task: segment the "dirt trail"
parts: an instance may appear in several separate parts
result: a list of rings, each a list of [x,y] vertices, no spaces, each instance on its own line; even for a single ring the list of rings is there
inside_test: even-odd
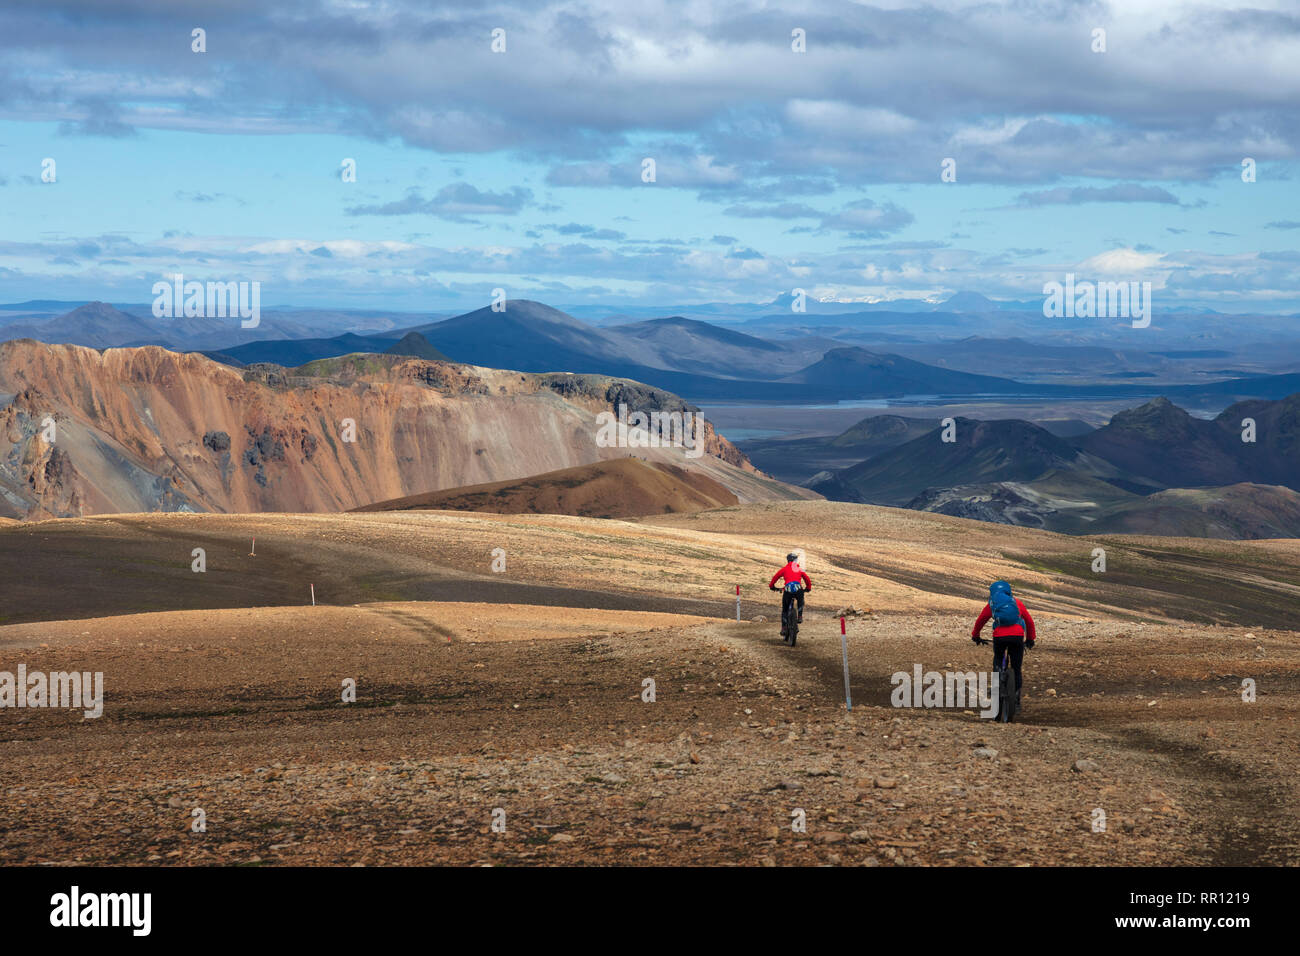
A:
[[[70,708],[1,709],[0,862],[170,864],[760,864],[923,865],[1300,863],[1300,633],[1282,628],[1121,619],[1048,572],[1024,566],[1025,587],[1040,618],[1040,645],[1027,656],[1024,720],[1000,726],[963,710],[892,707],[895,673],[986,670],[988,651],[968,641],[978,597],[943,595],[885,579],[886,570],[960,582],[999,568],[1003,558],[962,523],[853,513],[832,506],[823,527],[805,507],[676,518],[682,527],[567,518],[454,515],[292,516],[145,516],[0,528],[0,555],[19,555],[30,572],[6,598],[0,630],[0,670],[103,672],[104,717],[88,720]],[[771,558],[798,531],[856,567],[809,563],[816,585],[796,649],[779,642],[776,597],[750,583],[743,615],[768,621],[735,623],[729,581],[766,582]],[[837,605],[854,602],[875,610],[848,623],[854,711],[844,712]],[[510,571],[494,578],[486,568],[492,548],[504,542]],[[190,547],[208,547],[207,576],[189,571]],[[1231,596],[1223,565],[1211,561],[1205,580]],[[1028,535],[1039,542],[1036,562],[1045,562],[1058,538]],[[190,831],[192,809],[206,811],[207,832]],[[1284,568],[1291,552],[1273,542],[1266,551]],[[253,593],[259,606],[213,607]],[[356,680],[356,702],[341,699],[344,680]],[[306,606],[308,580],[316,583],[320,607]],[[491,830],[495,809],[506,812],[506,832]],[[1256,682],[1256,702],[1242,701],[1243,681]]]

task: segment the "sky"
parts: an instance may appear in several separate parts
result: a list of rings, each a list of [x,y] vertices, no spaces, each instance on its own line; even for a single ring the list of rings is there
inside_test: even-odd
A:
[[[936,301],[963,290],[1019,301],[1038,299],[1049,280],[1151,281],[1157,304],[1232,312],[1300,312],[1300,4],[1041,0],[1007,3],[554,2],[508,3],[122,0],[0,4],[0,302],[32,299],[150,301],[154,282],[179,274],[201,281],[259,281],[263,305],[450,311],[485,306],[495,290],[556,305],[640,306],[768,302],[799,287],[816,299],[872,302],[906,297]],[[355,161],[355,183],[342,176],[345,160]]]

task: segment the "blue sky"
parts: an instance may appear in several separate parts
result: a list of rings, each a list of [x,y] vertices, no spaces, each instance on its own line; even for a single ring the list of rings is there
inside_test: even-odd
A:
[[[263,304],[442,310],[484,305],[493,288],[555,304],[641,305],[768,301],[798,286],[823,299],[940,298],[966,288],[997,298],[1033,299],[1063,274],[1152,281],[1164,303],[1240,311],[1299,311],[1300,16],[1292,4],[1094,3],[820,3],[814,13],[770,3],[541,3],[492,5],[300,2],[271,11],[243,0],[220,5],[128,0],[111,5],[62,1],[0,13],[0,297],[148,301],[153,282],[180,270],[189,278],[261,281]],[[956,159],[957,183],[940,182],[940,162]],[[207,53],[191,51],[192,28],[207,30]],[[1258,161],[1256,182],[1241,182],[1241,159]],[[657,182],[640,181],[644,157],[656,159]],[[341,181],[340,163],[356,159],[357,183]],[[490,51],[493,28],[506,29],[506,52]],[[806,30],[807,52],[791,50],[791,29]],[[57,182],[40,181],[44,158],[56,160]],[[1092,52],[1094,29],[1106,29],[1106,52]]]

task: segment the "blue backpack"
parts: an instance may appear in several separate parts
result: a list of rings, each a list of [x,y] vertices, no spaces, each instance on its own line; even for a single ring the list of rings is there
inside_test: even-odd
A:
[[[989,603],[995,627],[1007,627],[1021,624],[1022,620],[1018,606],[1012,594],[1010,586],[1006,581],[997,581],[989,587]]]

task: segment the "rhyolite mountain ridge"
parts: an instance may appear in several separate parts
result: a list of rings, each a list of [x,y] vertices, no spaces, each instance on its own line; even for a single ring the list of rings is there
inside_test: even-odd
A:
[[[291,370],[265,364],[236,369],[194,353],[180,354],[156,347],[95,349],[22,340],[0,343],[0,515],[22,518],[150,511],[293,512],[337,511],[420,493],[513,479],[630,455],[678,466],[713,479],[743,502],[817,496],[759,473],[733,445],[704,423],[704,454],[691,458],[679,447],[600,447],[596,417],[625,403],[634,410],[694,411],[674,394],[606,376],[519,373],[395,355],[362,354],[322,360]],[[345,441],[347,421],[355,422],[355,442]],[[46,441],[48,420],[54,422],[54,442]]]

